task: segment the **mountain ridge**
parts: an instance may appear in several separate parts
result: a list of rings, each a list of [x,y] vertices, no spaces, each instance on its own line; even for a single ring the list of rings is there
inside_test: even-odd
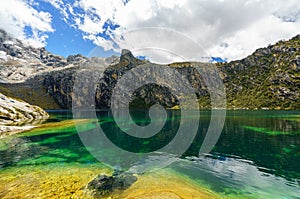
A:
[[[40,49],[33,49],[29,47],[22,48],[20,41],[15,45],[4,41],[5,34],[0,35],[0,53],[5,52],[9,60],[6,60],[0,57],[0,79],[2,79],[0,86],[0,92],[13,97],[17,97],[46,109],[72,108],[73,95],[74,75],[79,71],[86,70],[90,76],[96,76],[100,73],[104,73],[104,77],[98,82],[96,90],[96,108],[110,108],[110,99],[113,88],[118,80],[128,71],[143,64],[151,62],[144,60],[140,60],[136,58],[127,50],[123,50],[122,54],[120,58],[115,56],[108,58],[87,58],[80,55],[69,56],[68,58],[61,57]],[[300,109],[300,89],[300,35],[298,35],[287,41],[280,41],[273,45],[263,48],[258,49],[252,54],[242,60],[232,61],[228,63],[218,63],[211,66],[218,66],[220,77],[224,82],[226,88],[227,108],[232,109]],[[168,88],[154,85],[150,85],[140,89],[134,95],[132,100],[137,104],[139,108],[148,107],[156,101],[166,107],[170,108],[178,106],[178,99],[169,92]],[[186,77],[195,90],[199,101],[200,108],[210,108],[210,97],[205,84],[201,76],[194,70],[192,65],[196,64],[200,66],[204,63],[194,62],[183,62],[181,63],[173,63],[162,66],[175,68],[178,72]],[[27,55],[31,53],[26,51],[33,51],[34,57],[42,62],[40,64],[34,59],[28,59],[22,64],[19,63],[15,65],[9,62],[15,59],[20,62],[22,55]],[[37,70],[37,72],[31,71],[29,75],[21,73],[28,65]],[[171,83],[171,89],[180,86],[175,83]],[[170,73],[166,75],[171,79]],[[81,103],[85,100],[81,99]]]
[[[230,105],[235,107],[245,106],[253,109],[257,107],[260,108],[283,109],[300,109],[300,102],[299,104],[300,88],[300,34],[287,41],[280,41],[273,45],[269,45],[268,47],[258,49],[252,54],[242,60],[234,61],[224,64],[218,64],[221,71],[225,74],[224,81],[226,85],[227,92],[232,95],[227,95],[227,99]]]

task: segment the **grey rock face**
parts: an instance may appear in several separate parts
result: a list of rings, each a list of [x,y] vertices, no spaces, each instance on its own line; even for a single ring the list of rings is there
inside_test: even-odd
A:
[[[14,83],[19,82],[23,82],[32,77],[41,73],[56,70],[62,69],[66,67],[70,67],[77,66],[84,63],[88,61],[88,59],[80,55],[69,56],[67,59],[61,56],[53,54],[49,52],[44,48],[35,48],[9,36],[4,30],[0,30],[0,82]]]
[[[48,118],[49,115],[41,108],[36,106],[33,106],[25,102],[8,97],[0,93],[0,115],[1,119],[0,121],[0,125],[14,125],[33,124],[37,124],[43,121]]]
[[[44,110],[39,107],[35,106],[33,106],[25,102],[8,97],[0,93],[0,137],[5,133],[10,132],[30,129],[31,128],[35,125],[40,123],[46,120],[49,116]],[[25,125],[32,125],[30,126],[23,126]]]
[[[135,68],[143,67],[144,64],[149,64],[149,62],[140,60],[135,58],[129,50],[123,50],[119,63],[107,65],[90,62],[85,67],[85,65],[75,68],[66,69],[61,71],[53,71],[45,75],[44,80],[44,85],[50,95],[54,97],[61,107],[71,109],[72,107],[72,103],[84,104],[86,95],[91,95],[95,96],[94,107],[98,109],[106,109],[111,108],[111,100],[113,90],[118,82],[123,76],[125,74]],[[160,104],[168,109],[178,105],[178,97],[186,97],[184,96],[176,96],[172,94],[172,89],[181,88],[180,84],[176,79],[174,72],[166,72],[163,77],[169,84],[166,86],[152,84],[148,84],[141,87],[133,93],[125,93],[125,95],[117,99],[117,108],[125,108],[127,104],[124,104],[124,98],[131,99],[134,108],[142,108],[149,107],[155,104]],[[195,90],[197,96],[208,96],[208,91],[199,73],[192,65],[196,64],[189,64],[184,67],[177,67],[176,65],[162,66],[163,67],[169,67],[186,78]],[[124,90],[129,86],[133,86],[138,85],[136,81],[138,79],[143,82],[146,78],[136,71],[132,73],[131,81],[127,84],[120,90]],[[82,90],[82,96],[75,96],[78,98],[74,100],[74,94],[73,89],[75,78],[79,72],[81,75],[81,85],[76,87]],[[151,76],[156,82],[160,82],[160,78],[155,75],[155,71],[148,70],[147,76]],[[92,85],[89,83],[93,80],[98,80]],[[196,65],[201,66],[198,62]],[[98,79],[101,75],[103,76],[99,79]]]

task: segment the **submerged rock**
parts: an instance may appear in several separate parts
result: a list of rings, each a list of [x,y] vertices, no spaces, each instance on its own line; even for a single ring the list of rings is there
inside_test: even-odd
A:
[[[92,181],[88,183],[87,188],[92,191],[94,195],[100,197],[106,195],[107,195],[115,191],[120,191],[124,190],[128,188],[134,183],[137,181],[137,177],[132,174],[123,172],[122,173],[118,172],[116,172],[111,176],[103,175],[99,175],[92,180]]]
[[[30,129],[34,127],[33,125],[39,124],[40,123],[46,120],[49,116],[43,109],[37,106],[34,106],[27,103],[23,101],[11,98],[6,96],[1,93],[0,94],[0,138],[8,134],[26,130]]]

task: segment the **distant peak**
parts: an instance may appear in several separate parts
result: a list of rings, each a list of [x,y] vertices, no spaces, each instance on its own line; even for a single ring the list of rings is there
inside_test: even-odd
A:
[[[136,61],[136,59],[133,55],[131,51],[127,49],[122,49],[121,53],[120,62],[127,61],[131,63],[132,62]]]
[[[122,49],[121,54],[123,56],[128,54],[132,55],[131,51],[127,49]]]

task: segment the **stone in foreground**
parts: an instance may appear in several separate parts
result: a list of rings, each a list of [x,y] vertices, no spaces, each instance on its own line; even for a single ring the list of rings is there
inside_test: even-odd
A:
[[[115,172],[112,176],[103,175],[99,175],[92,180],[88,185],[87,188],[92,191],[95,196],[98,197],[104,196],[109,194],[115,191],[121,191],[126,189],[130,187],[133,183],[137,181],[137,177],[132,174],[126,173]]]
[[[6,96],[1,93],[0,94],[0,138],[10,134],[16,133],[21,131],[28,130],[32,128],[36,125],[41,123],[46,120],[49,116],[43,109],[37,106],[34,106],[27,103],[23,101],[11,98]]]

